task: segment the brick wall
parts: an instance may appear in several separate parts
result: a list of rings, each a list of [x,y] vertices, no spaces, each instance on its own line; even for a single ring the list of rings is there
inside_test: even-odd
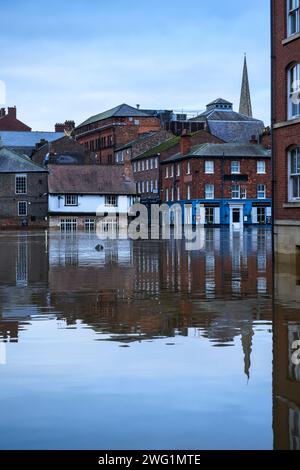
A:
[[[288,77],[287,70],[292,63],[300,63],[300,36],[290,41],[286,42],[287,36],[287,4],[286,0],[273,0],[273,16],[272,20],[273,34],[273,50],[272,52],[273,62],[272,86],[273,114],[272,119],[273,127],[273,148],[275,184],[274,204],[275,216],[275,220],[295,220],[300,219],[300,207],[283,207],[284,204],[288,203],[288,149],[294,145],[300,145],[300,119],[287,122],[288,118]]]
[[[7,109],[7,112],[5,108],[1,108],[0,111],[0,131],[26,131],[30,132],[31,128],[22,122],[17,119],[17,110],[15,107],[11,107]]]

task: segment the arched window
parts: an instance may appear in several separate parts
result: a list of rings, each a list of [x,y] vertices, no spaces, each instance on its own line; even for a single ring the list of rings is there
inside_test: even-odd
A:
[[[296,117],[300,117],[300,64],[298,63],[290,67],[288,73],[288,110],[289,118],[291,119]]]
[[[287,0],[288,8],[288,36],[290,36],[299,32],[300,30],[300,11],[299,4],[300,4],[299,0]]]
[[[300,201],[300,147],[297,146],[290,149],[288,153],[288,157],[289,161],[288,163],[289,173],[289,201]]]

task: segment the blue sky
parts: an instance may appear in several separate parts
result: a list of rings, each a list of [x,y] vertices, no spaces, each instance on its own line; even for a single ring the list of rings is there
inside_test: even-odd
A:
[[[0,79],[6,83],[7,95],[6,105],[18,105],[18,117],[37,130],[51,130],[56,122],[72,119],[78,124],[91,115],[125,102],[132,105],[139,103],[144,107],[151,108],[201,111],[210,100],[220,97],[233,101],[238,109],[244,51],[247,53],[254,114],[269,124],[270,103],[269,0],[253,0],[249,2],[237,0],[216,0],[209,2],[202,0],[159,0],[116,0],[109,2],[101,0],[46,1],[28,0],[13,0],[6,2],[1,0],[1,19],[0,42],[1,57],[0,64]]]

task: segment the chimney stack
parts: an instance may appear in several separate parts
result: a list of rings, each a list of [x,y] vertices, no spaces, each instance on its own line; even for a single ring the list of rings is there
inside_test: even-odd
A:
[[[6,114],[6,109],[5,108],[1,108],[0,111],[0,118],[5,116]]]
[[[140,110],[140,104],[137,104],[136,106],[137,110]]]
[[[129,181],[133,180],[133,174],[131,161],[130,156],[130,152],[128,149],[126,152],[125,150],[124,165],[124,177],[125,181]]]
[[[71,120],[66,120],[65,123],[56,123],[55,126],[55,132],[63,133],[66,132],[70,132],[74,130],[75,128],[75,122]]]
[[[17,111],[16,106],[12,107],[8,107],[8,115],[15,119],[16,119],[17,115]]]
[[[181,136],[180,141],[180,152],[182,155],[186,155],[190,152],[191,148],[191,136],[187,133],[186,129],[184,129]]]

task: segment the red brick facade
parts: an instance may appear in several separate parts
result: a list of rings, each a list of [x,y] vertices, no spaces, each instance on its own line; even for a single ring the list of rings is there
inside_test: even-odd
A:
[[[284,0],[272,0],[272,75],[272,92],[273,110],[272,114],[273,134],[274,181],[274,209],[275,221],[295,221],[300,220],[300,198],[298,202],[291,196],[291,183],[289,180],[289,169],[290,149],[296,146],[300,146],[300,116],[291,116],[289,112],[289,72],[291,67],[296,64],[300,64],[300,31],[292,34],[289,25],[288,1]]]
[[[126,117],[114,117],[80,127],[76,129],[76,139],[84,146],[86,150],[95,151],[99,156],[99,163],[104,164],[112,164],[114,161],[114,151],[121,145],[132,141],[138,138],[140,135],[151,132],[156,132],[161,130],[161,125],[159,119],[150,116],[148,117],[140,117],[136,118]]]

